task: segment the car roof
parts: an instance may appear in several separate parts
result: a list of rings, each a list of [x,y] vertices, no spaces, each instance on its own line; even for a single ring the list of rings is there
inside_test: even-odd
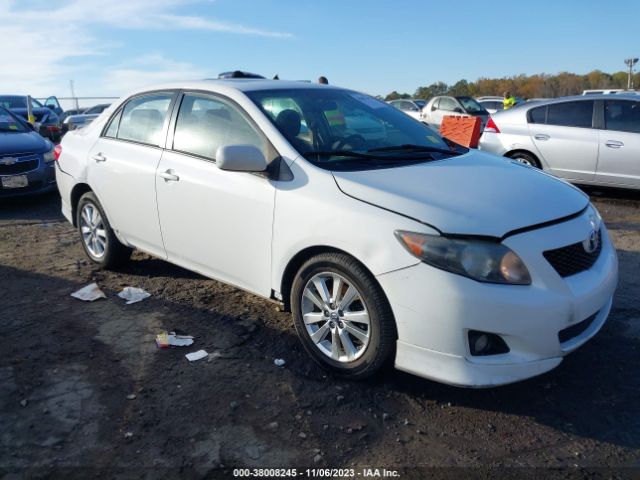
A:
[[[140,93],[148,91],[160,90],[177,89],[208,90],[234,90],[245,92],[263,90],[292,89],[305,89],[340,88],[329,85],[325,85],[302,81],[275,80],[263,79],[238,78],[236,79],[211,79],[199,80],[177,81],[153,85],[143,88],[137,89],[134,93]]]

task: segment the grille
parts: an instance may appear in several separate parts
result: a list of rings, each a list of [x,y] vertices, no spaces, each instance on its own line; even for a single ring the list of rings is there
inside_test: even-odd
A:
[[[592,267],[599,257],[602,247],[602,235],[600,229],[597,234],[598,240],[598,247],[591,253],[587,252],[581,242],[557,249],[545,251],[543,255],[561,277],[567,277],[581,272],[587,270]]]
[[[34,170],[38,169],[39,161],[37,157],[33,155],[26,157],[17,157],[18,162],[11,164],[7,165],[3,163],[3,158],[0,158],[0,175],[12,175],[24,173]]]
[[[564,343],[578,336],[588,329],[596,318],[598,311],[596,313],[584,320],[580,322],[562,330],[558,334],[558,336],[560,343]]]

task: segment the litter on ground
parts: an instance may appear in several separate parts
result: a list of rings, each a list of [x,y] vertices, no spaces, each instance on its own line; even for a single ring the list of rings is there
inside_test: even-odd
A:
[[[276,366],[280,367],[284,366],[286,362],[285,361],[284,359],[276,359],[275,358],[274,363]]]
[[[184,356],[191,362],[199,360],[208,356],[208,353],[204,350],[200,350],[198,351],[189,353]]]
[[[106,295],[100,289],[97,284],[94,282],[82,288],[71,294],[72,297],[85,301],[93,301],[102,298],[106,298]]]
[[[149,293],[140,288],[126,286],[122,291],[118,293],[118,297],[127,300],[127,305],[139,302],[149,297],[150,295]]]
[[[155,339],[156,343],[159,348],[167,348],[171,346],[181,347],[193,345],[193,336],[188,335],[184,334],[178,334],[174,331],[167,333],[165,330],[157,335]]]

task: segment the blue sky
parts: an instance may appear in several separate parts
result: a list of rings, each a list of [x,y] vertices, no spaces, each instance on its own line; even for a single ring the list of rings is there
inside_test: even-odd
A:
[[[279,74],[280,78],[314,80],[320,75],[328,76],[330,83],[376,94],[385,94],[393,90],[412,92],[418,87],[440,80],[451,83],[461,79],[566,71],[585,73],[594,69],[610,72],[624,70],[623,58],[640,55],[640,44],[632,26],[640,16],[639,0],[581,1],[460,1],[236,0],[0,0],[0,92],[27,94],[69,96],[69,80],[74,79],[77,96],[121,95],[133,88],[163,80],[215,77],[218,72],[240,68],[270,76]]]

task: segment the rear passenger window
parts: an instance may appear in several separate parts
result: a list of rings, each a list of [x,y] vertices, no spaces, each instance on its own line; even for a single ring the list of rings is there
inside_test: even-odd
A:
[[[530,110],[529,115],[529,123],[543,124],[546,123],[546,119],[547,107],[543,106],[544,107],[538,107]]]
[[[548,110],[546,123],[550,125],[557,125],[573,127],[578,127],[591,128],[592,123],[594,101],[576,101],[574,102],[569,102],[553,104],[548,105]]]
[[[121,115],[123,110],[119,110],[112,118],[107,129],[106,130],[104,134],[105,137],[114,138],[116,138],[117,133]]]
[[[116,138],[120,139],[137,142],[155,146],[161,146],[163,126],[173,95],[172,93],[157,93],[134,98],[125,105],[121,118],[119,127]]]
[[[214,160],[218,147],[227,145],[248,144],[256,146],[267,156],[267,146],[266,142],[236,108],[223,100],[212,97],[186,94],[183,98],[177,119],[172,149]]]
[[[635,133],[640,133],[640,102],[634,101],[612,100],[605,100],[605,129],[611,130]]]

